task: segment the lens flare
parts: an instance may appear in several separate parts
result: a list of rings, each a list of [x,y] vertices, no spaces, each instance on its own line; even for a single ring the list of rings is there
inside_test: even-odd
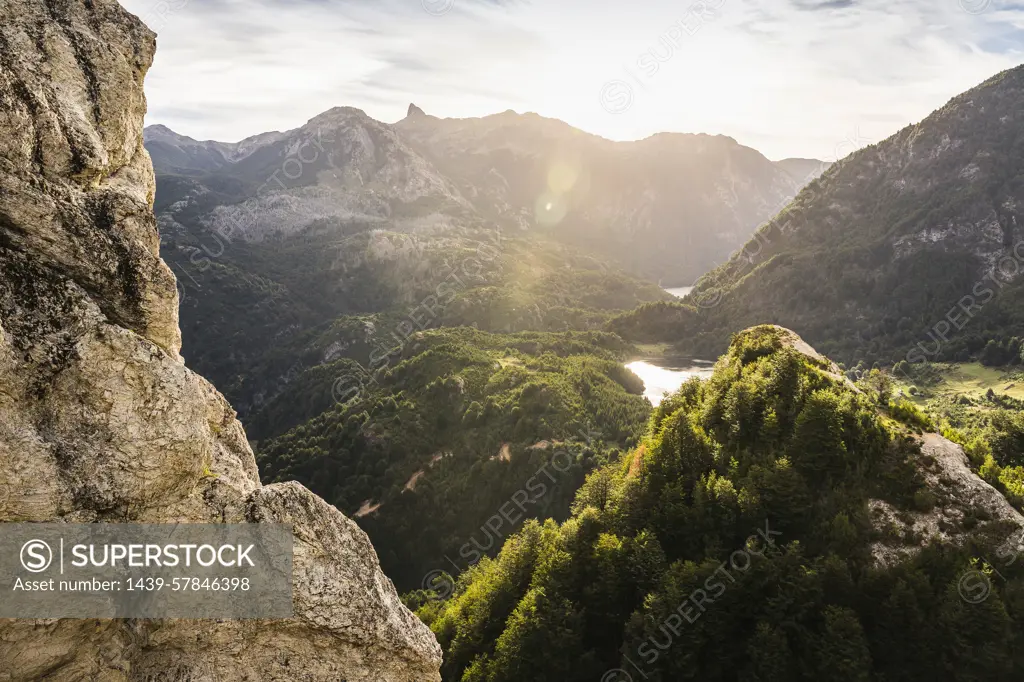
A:
[[[567,212],[567,203],[563,197],[552,193],[545,193],[540,196],[535,205],[535,217],[538,224],[544,226],[551,226],[559,224],[565,217]]]

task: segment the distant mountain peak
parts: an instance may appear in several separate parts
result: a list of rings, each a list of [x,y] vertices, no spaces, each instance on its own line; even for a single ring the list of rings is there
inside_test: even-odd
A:
[[[407,117],[411,118],[416,117],[427,116],[423,110],[413,103],[410,103],[408,108]]]
[[[174,134],[174,131],[162,124],[154,124],[144,128],[144,133],[155,133],[170,134]]]
[[[179,134],[163,124],[154,124],[144,128],[143,135],[145,141],[159,140],[172,141],[176,143],[187,143],[198,144],[198,142],[192,138]]]
[[[340,106],[338,107],[333,107],[315,116],[307,122],[307,126],[315,124],[340,123],[344,124],[349,123],[352,117],[357,117],[361,119],[370,119],[363,110],[349,106]]]

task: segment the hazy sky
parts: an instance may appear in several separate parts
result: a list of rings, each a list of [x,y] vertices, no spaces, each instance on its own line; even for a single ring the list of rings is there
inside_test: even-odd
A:
[[[508,110],[539,112],[612,139],[638,139],[660,131],[723,133],[772,157],[809,156],[831,160],[886,137],[945,103],[950,97],[1024,60],[1024,4],[990,0],[702,0],[384,0],[121,0],[159,33],[157,58],[147,81],[149,124],[162,123],[194,138],[233,141],[261,132],[293,128],[332,106],[351,105],[389,123],[403,117],[410,102],[437,116],[476,116]]]

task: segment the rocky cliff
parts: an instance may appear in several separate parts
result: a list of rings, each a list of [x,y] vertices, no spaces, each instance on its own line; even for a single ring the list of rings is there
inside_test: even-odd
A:
[[[0,0],[0,278],[0,521],[133,522],[287,522],[295,526],[294,617],[284,621],[0,621],[0,679],[203,680],[288,679],[408,682],[439,679],[440,650],[431,633],[401,604],[364,533],[332,507],[296,484],[261,487],[253,454],[232,409],[210,384],[187,369],[180,359],[175,279],[158,255],[159,239],[152,211],[155,178],[141,137],[145,102],[142,85],[156,48],[153,34],[113,0]]]

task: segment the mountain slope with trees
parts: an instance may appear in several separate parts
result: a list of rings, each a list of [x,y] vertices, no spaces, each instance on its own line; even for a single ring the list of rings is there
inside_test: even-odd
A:
[[[567,518],[571,501],[587,473],[615,458],[620,450],[635,445],[650,412],[641,381],[621,364],[631,349],[616,336],[599,332],[492,334],[465,328],[444,329],[414,333],[391,365],[371,375],[350,359],[341,359],[303,372],[257,416],[261,430],[284,435],[260,442],[257,455],[266,481],[302,481],[344,512],[355,517],[371,537],[386,572],[404,590],[419,588],[434,569],[455,573],[452,560],[464,570],[483,555],[497,552],[502,540],[528,518]]]
[[[1024,194],[1024,66],[1000,74],[956,98],[918,124],[842,159],[811,184],[725,264],[701,278],[690,300],[681,305],[654,304],[618,319],[611,328],[631,338],[680,342],[694,352],[716,355],[736,330],[765,321],[793,328],[825,353],[848,364],[962,360],[979,354],[990,340],[1005,345],[1018,335],[1024,320],[1019,273],[1024,252],[1021,210]]]

